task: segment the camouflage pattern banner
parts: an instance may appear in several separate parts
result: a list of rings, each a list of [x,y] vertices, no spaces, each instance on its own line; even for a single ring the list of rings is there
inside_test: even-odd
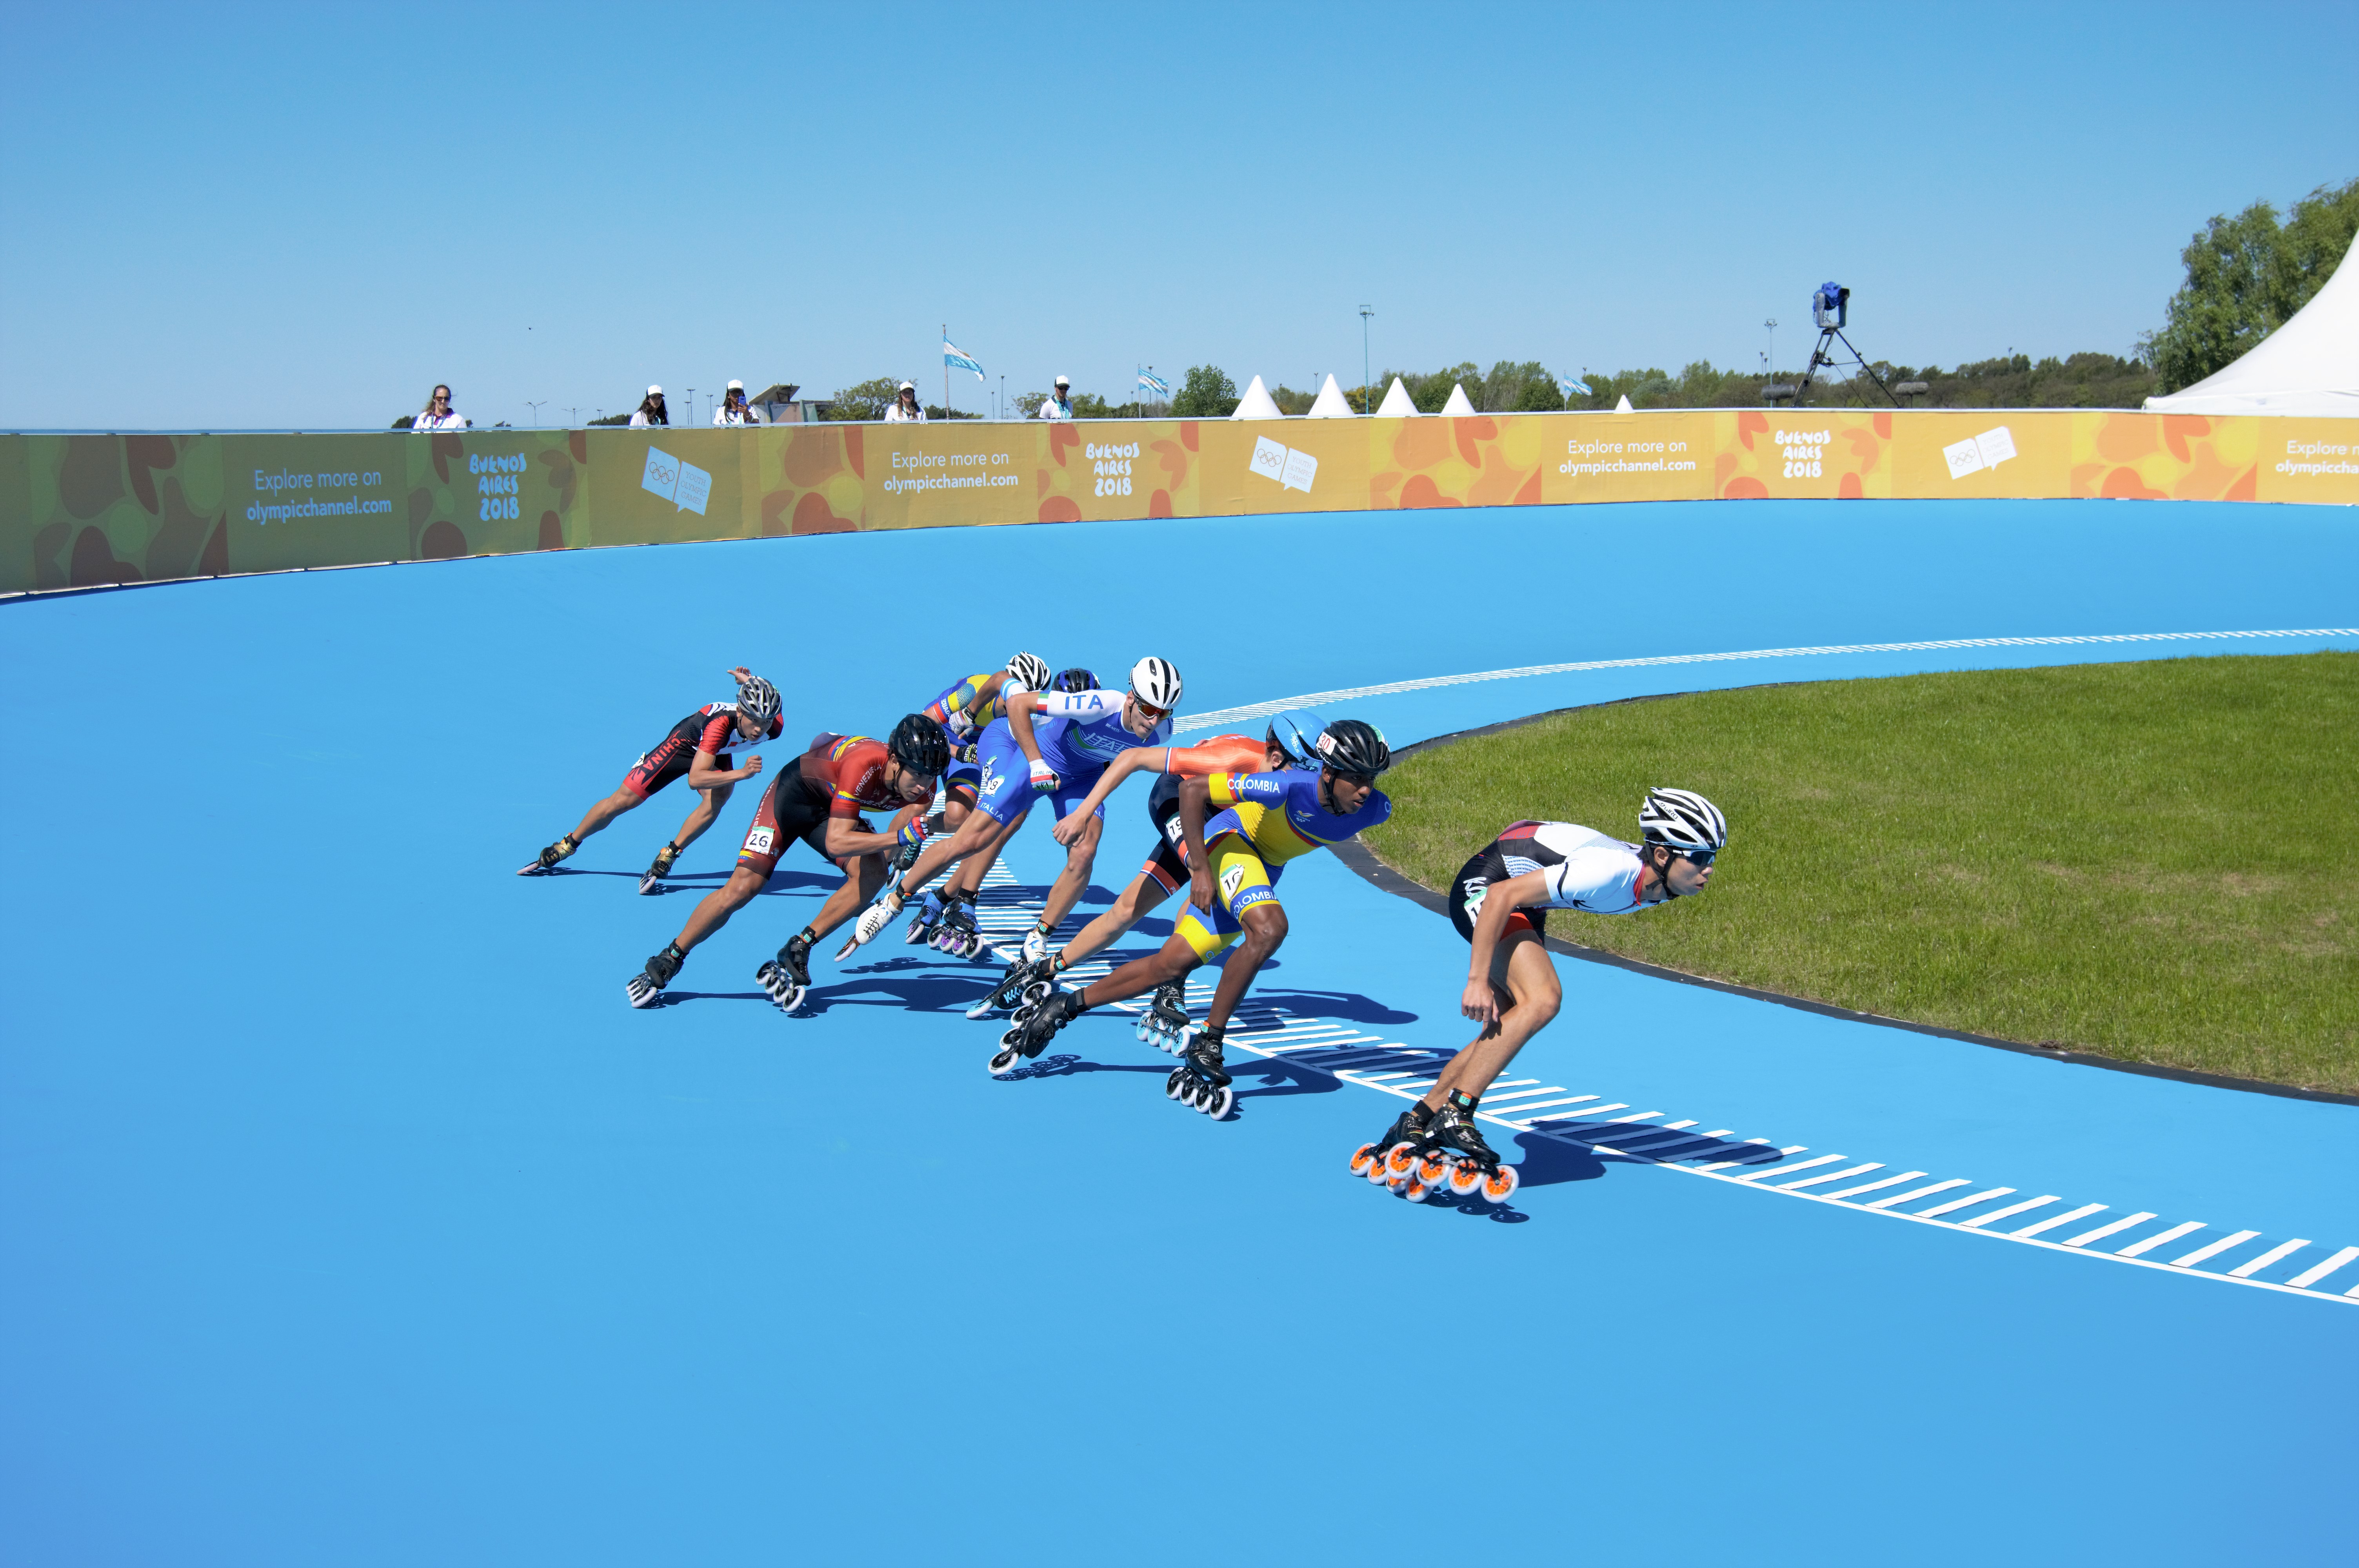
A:
[[[2101,498],[2359,504],[2359,420],[2217,417],[2086,410],[1885,411],[1803,409],[1503,415],[1397,419],[840,424],[723,429],[495,430],[435,434],[0,436],[0,594],[285,569],[634,544],[776,537],[879,529],[1659,500],[1823,498]]]

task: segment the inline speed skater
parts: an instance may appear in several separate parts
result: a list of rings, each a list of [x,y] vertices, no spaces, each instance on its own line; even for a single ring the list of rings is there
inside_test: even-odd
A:
[[[1157,954],[1127,964],[1082,990],[1049,995],[1024,1023],[1008,1031],[990,1065],[995,1076],[1037,1054],[1058,1031],[1084,1011],[1176,982],[1234,943],[1239,947],[1225,963],[1203,1026],[1180,1041],[1181,1062],[1166,1081],[1167,1095],[1220,1119],[1234,1107],[1223,1054],[1226,1025],[1256,975],[1286,938],[1288,922],[1273,886],[1287,862],[1384,823],[1392,807],[1375,782],[1390,765],[1390,749],[1374,725],[1346,719],[1329,724],[1316,742],[1320,770],[1217,774],[1180,784],[1180,814],[1191,892],[1172,935]],[[1209,808],[1224,808],[1207,823]]]
[[[1008,699],[1008,714],[987,729],[978,749],[984,768],[978,808],[949,840],[928,845],[914,863],[860,919],[854,942],[871,941],[899,913],[906,901],[947,861],[996,851],[1027,816],[1034,800],[1046,795],[1060,816],[1079,805],[1109,764],[1128,751],[1169,743],[1171,715],[1183,691],[1180,675],[1168,661],[1147,656],[1134,665],[1128,691],[1119,694],[1100,689],[1018,695]],[[1067,865],[1049,891],[1046,907],[1052,926],[1086,890],[1103,819],[1102,803],[1069,850]],[[973,931],[961,899],[972,899],[954,882],[943,894],[945,926],[962,917]],[[979,935],[964,951],[979,951]]]
[[[591,807],[575,829],[546,848],[516,874],[543,875],[577,851],[582,841],[681,777],[701,795],[679,831],[658,853],[638,884],[640,893],[657,892],[679,853],[708,829],[730,798],[734,784],[760,773],[764,763],[757,754],[734,770],[723,767],[719,759],[778,738],[783,725],[778,694],[773,684],[741,666],[727,671],[737,682],[737,700],[707,704],[676,723],[661,742],[638,758],[615,791]]]
[[[1561,1004],[1561,984],[1544,946],[1546,914],[1552,908],[1604,915],[1626,914],[1704,891],[1728,833],[1723,815],[1709,800],[1690,791],[1658,787],[1646,795],[1640,810],[1641,844],[1630,844],[1570,823],[1526,821],[1514,824],[1460,869],[1449,894],[1452,924],[1471,944],[1469,977],[1462,999],[1462,1014],[1483,1026],[1475,1040],[1460,1051],[1418,1103],[1403,1113],[1379,1141],[1354,1151],[1351,1171],[1400,1190],[1416,1202],[1440,1189],[1503,1203],[1516,1189],[1517,1174],[1488,1147],[1474,1121],[1481,1096],[1529,1039],[1555,1017]]]
[[[844,871],[846,880],[830,894],[816,917],[755,976],[782,1011],[793,1011],[808,988],[810,950],[826,933],[842,924],[887,879],[886,854],[926,838],[923,815],[948,761],[948,745],[938,723],[914,713],[897,722],[886,741],[821,732],[797,762],[784,768],[763,798],[728,881],[701,901],[679,935],[626,983],[627,998],[635,1008],[655,1007],[690,953],[763,890],[789,843],[799,840]],[[863,811],[893,811],[886,832],[872,831]]]
[[[1185,747],[1147,748],[1127,752],[1108,768],[1082,804],[1052,827],[1052,838],[1070,848],[1088,821],[1125,780],[1140,772],[1158,774],[1146,804],[1158,843],[1139,871],[1110,908],[1084,925],[1060,952],[1048,950],[1054,924],[1042,920],[995,988],[968,1010],[969,1018],[981,1018],[999,1006],[1035,1005],[1054,989],[1057,976],[1110,946],[1189,881],[1178,804],[1181,781],[1223,773],[1247,773],[1320,766],[1313,748],[1327,721],[1313,710],[1297,709],[1276,715],[1260,741],[1243,734],[1222,735]],[[1179,981],[1158,988],[1139,1028],[1141,1040],[1176,1044],[1187,1021]]]
[[[996,860],[1000,846],[1023,825],[1021,814],[1011,822],[995,825],[983,847],[967,854],[939,892],[926,894],[904,937],[910,944],[927,943],[953,957],[973,957],[984,945],[973,915],[982,881]],[[969,805],[979,796],[982,787],[981,741],[992,723],[1006,716],[1006,703],[1024,691],[1071,694],[1095,690],[1099,684],[1095,673],[1078,665],[1060,671],[1039,685],[1007,692],[997,713],[976,731],[974,741],[961,751],[954,747],[954,769],[970,779]],[[965,824],[964,809],[953,819],[946,810],[944,827],[954,830]]]

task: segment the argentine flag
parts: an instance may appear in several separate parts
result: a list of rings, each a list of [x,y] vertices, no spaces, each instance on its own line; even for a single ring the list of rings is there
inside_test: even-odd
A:
[[[1584,381],[1569,376],[1560,378],[1559,384],[1561,391],[1568,396],[1577,395],[1582,396],[1592,395],[1592,389]]]
[[[1137,388],[1165,399],[1169,399],[1169,390],[1167,382],[1147,370],[1137,372]]]
[[[985,379],[983,368],[978,361],[960,349],[945,338],[942,344],[945,366],[971,370],[980,382]]]

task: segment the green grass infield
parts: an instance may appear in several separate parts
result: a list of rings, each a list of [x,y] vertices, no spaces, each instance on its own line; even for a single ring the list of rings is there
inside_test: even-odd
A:
[[[1680,971],[1911,1022],[2179,1068],[2348,1094],[2359,1091],[2359,653],[2211,657],[1765,687],[1581,708],[1414,755],[1385,778],[1396,814],[1367,838],[1379,858],[1428,888],[1443,889],[1467,858],[1516,819],[1567,820],[1633,838],[1640,797],[1658,784],[1700,790],[1725,811],[1732,836],[1707,895],[1619,918],[1553,913],[1551,935]]]

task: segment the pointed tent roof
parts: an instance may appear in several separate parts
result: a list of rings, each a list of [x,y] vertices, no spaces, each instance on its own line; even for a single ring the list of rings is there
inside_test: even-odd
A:
[[[1277,407],[1260,377],[1256,375],[1231,417],[1236,419],[1272,419],[1284,417],[1282,411]]]
[[[1408,393],[1400,377],[1396,376],[1376,411],[1376,416],[1382,417],[1406,417],[1418,416],[1419,412]]]
[[[2351,258],[2359,249],[2354,243],[2334,273],[2301,309],[2247,352],[2214,374],[2178,393],[2145,399],[2146,409],[2169,413],[2313,416],[2359,416],[2359,272]]]
[[[1462,384],[1454,384],[1452,393],[1440,412],[1444,416],[1473,416],[1477,412],[1469,399]]]
[[[1307,416],[1314,418],[1353,417],[1354,414],[1341,391],[1333,375],[1330,373]]]
[[[1629,413],[1634,411],[1625,393],[1619,397],[1614,412],[1619,413]]]

